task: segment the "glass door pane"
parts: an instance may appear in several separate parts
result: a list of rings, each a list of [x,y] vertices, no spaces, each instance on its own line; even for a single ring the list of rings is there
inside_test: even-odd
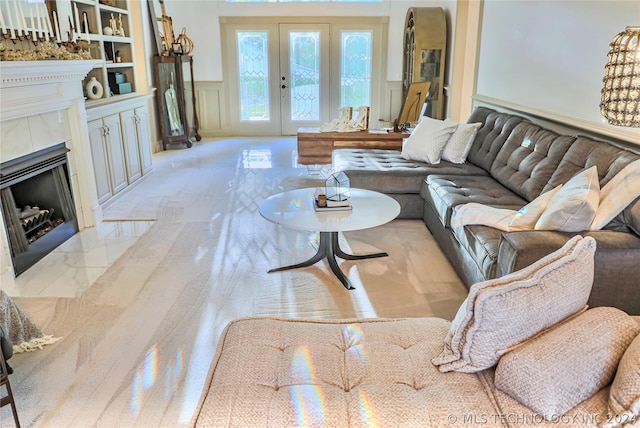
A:
[[[280,69],[281,129],[282,135],[295,135],[299,128],[308,127],[320,127],[323,123],[330,122],[329,108],[330,104],[329,89],[330,82],[329,53],[329,42],[330,26],[326,24],[280,24]]]
[[[270,120],[269,64],[268,31],[237,31],[238,66],[240,107],[240,121],[257,121]]]
[[[340,94],[340,99],[341,107],[350,107],[357,108],[361,106],[371,106],[372,33],[371,31],[343,31],[341,34],[341,50],[340,55],[341,59]]]
[[[290,116],[292,121],[305,120],[319,120],[320,94],[320,31],[291,31],[289,35],[290,91]]]

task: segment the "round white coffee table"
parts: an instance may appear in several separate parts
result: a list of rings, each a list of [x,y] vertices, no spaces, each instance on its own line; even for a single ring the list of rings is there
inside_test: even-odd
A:
[[[393,198],[378,192],[361,189],[351,189],[350,204],[353,210],[347,211],[315,211],[314,204],[316,188],[303,188],[284,192],[273,195],[262,202],[259,207],[260,214],[267,220],[291,229],[307,231],[318,231],[320,235],[320,243],[316,254],[306,261],[292,265],[271,269],[268,273],[310,266],[326,258],[332,271],[347,289],[354,288],[349,280],[340,269],[336,260],[336,256],[346,260],[356,260],[388,256],[387,252],[362,255],[355,255],[346,253],[340,248],[338,240],[338,233],[375,227],[386,223],[397,217],[400,212],[400,205]]]

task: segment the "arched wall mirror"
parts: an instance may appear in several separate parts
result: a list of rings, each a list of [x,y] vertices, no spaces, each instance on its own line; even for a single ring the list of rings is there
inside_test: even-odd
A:
[[[406,17],[404,34],[403,59],[403,93],[404,105],[409,101],[407,97],[412,95],[408,92],[412,83],[423,82],[430,82],[429,89],[423,108],[423,115],[438,119],[444,119],[444,104],[443,93],[445,69],[446,47],[446,20],[443,8],[409,8]]]

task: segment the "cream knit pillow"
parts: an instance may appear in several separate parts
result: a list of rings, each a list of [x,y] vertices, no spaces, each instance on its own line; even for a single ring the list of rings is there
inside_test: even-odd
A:
[[[528,407],[548,420],[554,420],[611,382],[621,359],[627,348],[637,335],[640,328],[635,320],[619,309],[607,307],[599,307],[587,311],[529,341],[501,358],[495,371],[495,386],[522,404]]]
[[[617,372],[610,390],[609,403],[609,410],[610,416],[608,422],[601,427],[608,428],[620,426],[627,424],[636,423],[640,424],[640,336],[637,336],[631,344],[626,350],[618,366]]]
[[[442,371],[476,372],[494,366],[502,355],[517,345],[584,308],[591,291],[594,273],[595,239],[587,237],[576,236],[568,241],[562,248],[525,268],[500,278],[474,284],[470,289],[469,294],[459,309],[446,336],[442,353],[431,361]]]

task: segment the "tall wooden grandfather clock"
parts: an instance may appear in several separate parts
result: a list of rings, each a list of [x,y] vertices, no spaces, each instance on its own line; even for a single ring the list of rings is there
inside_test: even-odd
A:
[[[444,97],[443,93],[446,51],[446,21],[444,9],[436,7],[412,7],[407,10],[404,34],[403,59],[403,99],[406,98],[410,84],[416,82],[431,82],[428,95],[425,102],[425,111],[423,115],[438,119],[444,119]]]

